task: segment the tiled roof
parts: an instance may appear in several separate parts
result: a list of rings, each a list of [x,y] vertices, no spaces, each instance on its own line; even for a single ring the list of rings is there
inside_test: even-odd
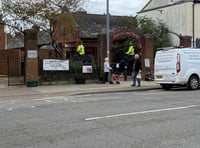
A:
[[[24,37],[22,36],[16,36],[18,37],[13,37],[8,40],[7,45],[7,49],[15,49],[24,47]],[[49,44],[51,41],[51,39],[48,33],[46,32],[41,31],[41,32],[38,33],[38,45],[42,45]]]
[[[83,13],[73,13],[72,15],[76,21],[80,28],[80,37],[83,38],[96,38],[98,34],[101,34],[106,33],[106,15],[99,15]],[[111,16],[109,17],[110,23],[110,32],[122,30],[122,29],[126,29],[127,23],[129,18],[130,19],[135,19],[134,17],[120,16]]]
[[[80,38],[97,38],[97,35],[100,34],[105,34],[106,32],[106,15],[101,15],[82,13],[72,13],[72,17],[73,17],[77,24],[80,29]],[[132,19],[136,19],[134,17],[122,16],[111,16],[109,17],[110,19],[110,32],[118,31],[124,29],[128,29],[126,28],[128,20]],[[8,40],[7,47],[9,49],[19,48],[24,47],[24,41],[23,37],[18,37],[16,38],[12,38]],[[38,35],[38,45],[43,45],[51,43],[51,39],[48,33],[43,32],[39,32]]]

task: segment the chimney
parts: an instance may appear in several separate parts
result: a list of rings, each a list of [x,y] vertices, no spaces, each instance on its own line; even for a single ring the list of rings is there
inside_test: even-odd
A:
[[[39,32],[40,28],[39,26],[35,25],[31,27],[33,28],[31,29],[37,30],[35,31]]]

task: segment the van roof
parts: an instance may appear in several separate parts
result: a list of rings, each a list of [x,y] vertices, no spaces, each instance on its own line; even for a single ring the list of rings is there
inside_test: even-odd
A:
[[[157,48],[157,51],[162,50],[177,49],[178,48],[178,49],[181,48],[185,48],[183,46],[179,46],[179,47],[165,47]]]
[[[188,47],[164,47],[162,48],[157,48],[157,51],[167,50],[176,49],[199,49],[200,51],[200,48]]]

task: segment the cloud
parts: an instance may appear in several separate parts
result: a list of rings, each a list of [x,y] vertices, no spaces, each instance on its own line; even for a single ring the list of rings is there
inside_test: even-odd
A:
[[[141,10],[148,1],[148,0],[115,0],[109,0],[109,13],[113,15],[130,15],[135,16],[137,12]],[[106,6],[107,0],[86,0],[84,4],[84,8],[86,9],[88,13],[101,14],[105,14],[106,12]]]

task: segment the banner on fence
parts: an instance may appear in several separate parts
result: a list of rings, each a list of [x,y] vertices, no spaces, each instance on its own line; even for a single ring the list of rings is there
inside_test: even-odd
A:
[[[43,70],[47,70],[58,71],[62,71],[69,70],[69,60],[65,60],[53,59],[43,59]]]
[[[82,73],[92,73],[92,66],[88,65],[89,66],[82,66]]]

